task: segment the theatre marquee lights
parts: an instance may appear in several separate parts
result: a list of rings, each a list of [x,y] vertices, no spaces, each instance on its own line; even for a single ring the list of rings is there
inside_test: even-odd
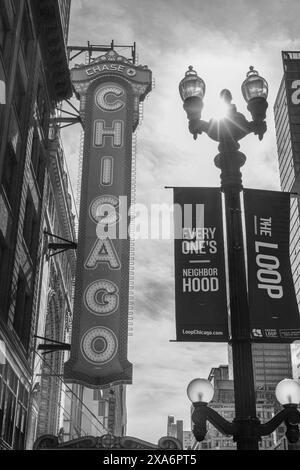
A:
[[[130,242],[129,237],[124,236],[124,225],[129,228],[130,220],[125,221],[119,216],[120,202],[125,196],[130,208],[132,187],[132,135],[139,122],[139,106],[151,89],[152,75],[148,67],[135,65],[112,50],[87,65],[76,66],[71,72],[73,85],[80,102],[80,111],[84,126],[84,146],[76,275],[74,313],[72,334],[71,357],[65,365],[65,378],[69,381],[79,383],[91,387],[107,386],[112,384],[132,382],[132,365],[127,358],[128,322],[128,310],[130,287]]]

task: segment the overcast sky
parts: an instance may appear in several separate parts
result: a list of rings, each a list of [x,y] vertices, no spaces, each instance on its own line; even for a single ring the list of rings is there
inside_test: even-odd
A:
[[[172,203],[172,191],[164,190],[164,186],[219,186],[219,172],[214,166],[213,159],[217,153],[217,145],[204,134],[195,142],[187,130],[187,121],[178,92],[178,85],[189,65],[193,65],[198,74],[205,80],[207,89],[203,118],[207,120],[214,116],[218,110],[219,92],[224,88],[229,88],[239,111],[249,116],[240,89],[250,65],[254,66],[269,83],[268,131],[262,143],[253,134],[241,141],[241,150],[247,154],[247,163],[243,170],[244,186],[265,189],[279,189],[276,143],[273,115],[273,106],[283,73],[281,50],[300,50],[300,4],[298,0],[129,0],[72,0],[69,45],[84,45],[89,41],[93,44],[109,44],[113,38],[115,44],[130,45],[136,41],[139,63],[152,69],[156,85],[144,104],[144,119],[138,133],[137,170],[137,203],[151,204],[157,202]],[[184,420],[184,429],[190,430],[190,405],[186,395],[186,386],[194,377],[207,377],[211,368],[227,363],[227,344],[191,343],[169,343],[175,336],[173,240],[157,241],[136,241],[135,300],[134,334],[129,343],[129,359],[134,365],[134,384],[128,387],[128,423],[127,434],[156,443],[166,432],[168,414]],[[63,140],[74,192],[76,188],[80,128],[73,128],[63,132]]]

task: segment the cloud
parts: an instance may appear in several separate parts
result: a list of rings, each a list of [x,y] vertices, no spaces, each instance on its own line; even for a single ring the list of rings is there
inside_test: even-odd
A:
[[[192,41],[198,41],[200,52],[207,41],[214,40],[216,47],[223,47],[222,42],[227,42],[239,47],[244,45],[255,47],[263,42],[281,37],[294,40],[299,38],[299,31],[298,18],[300,14],[300,7],[298,0],[275,0],[269,1],[251,0],[189,0],[185,2],[181,0],[154,0],[150,2],[146,0],[128,0],[124,2],[112,0],[108,3],[102,2],[100,7],[98,0],[73,0],[71,37],[80,37],[86,42],[87,31],[91,40],[96,44],[105,42],[110,38],[129,42],[140,38],[141,47],[147,50],[152,46],[156,54],[174,49],[187,49],[192,45]]]

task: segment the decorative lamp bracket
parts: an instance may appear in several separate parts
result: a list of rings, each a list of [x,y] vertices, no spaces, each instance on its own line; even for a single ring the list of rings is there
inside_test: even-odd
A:
[[[284,422],[286,426],[286,438],[290,443],[294,443],[298,442],[299,436],[300,413],[296,405],[285,405],[283,409],[269,421],[263,424],[256,418],[236,419],[232,422],[227,421],[214,410],[205,403],[194,403],[194,411],[192,415],[192,420],[194,423],[193,433],[197,441],[200,442],[204,440],[207,432],[207,421],[211,423],[216,429],[224,435],[233,436],[234,441],[242,438],[247,439],[255,437],[260,440],[262,436],[266,436],[271,434]]]

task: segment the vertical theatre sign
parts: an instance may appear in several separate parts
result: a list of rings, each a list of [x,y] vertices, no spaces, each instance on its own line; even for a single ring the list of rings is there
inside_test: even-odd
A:
[[[175,257],[176,325],[177,341],[228,342],[228,319],[226,289],[223,231],[222,218],[222,203],[220,189],[212,188],[174,188],[174,195]]]
[[[120,215],[120,205],[127,197],[127,208],[131,204],[132,160],[132,134],[138,125],[139,117],[139,105],[150,90],[152,81],[151,72],[147,67],[136,66],[113,50],[86,65],[78,66],[71,71],[73,84],[80,101],[80,111],[84,126],[84,147],[78,244],[71,354],[69,361],[65,365],[65,377],[68,381],[75,382],[91,387],[105,386],[112,384],[132,382],[132,365],[127,358],[129,291],[130,293],[130,242],[127,228],[130,222],[127,210]]]
[[[245,189],[244,196],[246,227],[248,270],[248,280],[250,324],[253,340],[259,342],[292,342],[300,338],[300,319],[291,269],[289,248],[290,228],[290,194],[281,192]]]

